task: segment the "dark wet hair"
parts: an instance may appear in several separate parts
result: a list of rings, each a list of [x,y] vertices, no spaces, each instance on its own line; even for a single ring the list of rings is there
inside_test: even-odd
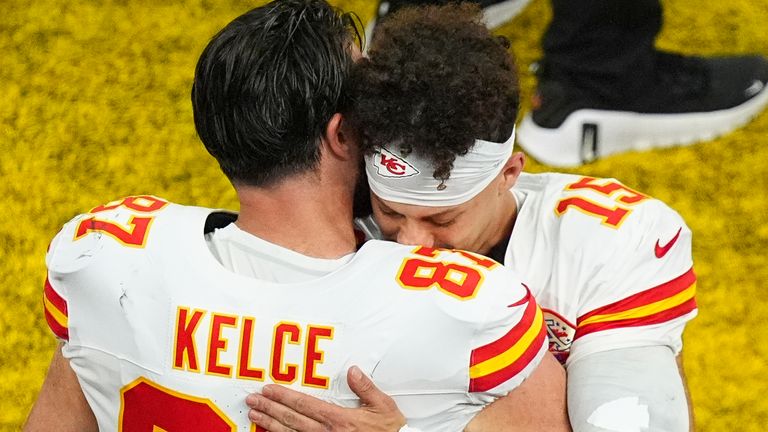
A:
[[[331,117],[348,104],[346,84],[352,64],[352,46],[362,40],[359,20],[353,15],[343,13],[320,0],[278,0],[252,10],[236,18],[211,39],[197,63],[192,93],[193,112],[197,132],[209,153],[217,159],[223,171],[234,184],[268,186],[290,175],[314,169],[320,158],[320,141]]]

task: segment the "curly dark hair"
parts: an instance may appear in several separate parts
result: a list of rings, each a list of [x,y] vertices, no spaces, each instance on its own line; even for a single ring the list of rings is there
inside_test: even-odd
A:
[[[519,109],[519,89],[514,61],[508,50],[509,42],[506,38],[494,36],[482,22],[482,11],[476,4],[464,3],[439,6],[425,6],[401,9],[387,17],[377,29],[370,47],[369,57],[354,66],[350,82],[350,88],[354,99],[349,116],[359,130],[363,151],[370,152],[384,145],[395,145],[406,155],[413,152],[431,161],[435,167],[434,178],[448,180],[456,156],[466,154],[477,139],[504,143],[512,132]]]
[[[266,186],[276,183],[290,175],[314,169],[320,158],[320,140],[331,117],[344,109],[348,101],[345,84],[352,66],[352,44],[360,42],[362,30],[356,17],[333,7],[323,0],[279,0],[256,8],[238,17],[213,37],[201,55],[196,68],[192,94],[194,119],[197,132],[209,153],[217,159],[223,171],[233,183]]]

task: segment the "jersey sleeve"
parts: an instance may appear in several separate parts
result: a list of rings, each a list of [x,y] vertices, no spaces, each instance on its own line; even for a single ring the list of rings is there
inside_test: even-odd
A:
[[[49,328],[56,337],[64,341],[69,341],[68,314],[68,310],[67,301],[64,296],[60,294],[60,290],[55,289],[50,282],[50,277],[46,276],[43,292],[43,311],[46,322]]]
[[[92,255],[85,243],[91,243],[87,240],[79,244],[75,243],[76,230],[81,221],[88,217],[84,213],[77,216],[64,225],[51,242],[46,253],[46,264],[47,270],[43,288],[43,309],[44,317],[49,328],[58,339],[65,341],[69,341],[70,334],[69,329],[69,293],[67,289],[67,276],[85,265]]]
[[[145,246],[148,236],[148,229],[152,224],[154,212],[165,207],[169,202],[153,196],[141,195],[121,199],[92,209],[87,213],[78,215],[65,224],[51,242],[46,255],[47,273],[43,288],[43,311],[46,322],[55,336],[60,339],[69,342],[72,335],[70,313],[78,306],[85,307],[79,299],[79,294],[87,290],[84,281],[93,279],[93,274],[86,274],[85,269],[103,257],[108,255],[110,250],[125,248],[140,249]]]
[[[493,311],[495,316],[491,316],[479,333],[477,346],[472,349],[470,360],[470,375],[469,390],[479,400],[487,402],[489,396],[494,397],[502,396],[517,387],[530,375],[540,362],[546,350],[546,331],[544,325],[542,312],[527,288],[522,298],[507,306],[507,311]]]
[[[695,295],[696,281],[691,255],[692,235],[681,216],[658,200],[649,199],[634,207],[624,222],[612,232],[603,226],[594,232],[595,237],[587,242],[585,261],[593,264],[584,266],[582,278],[587,279],[586,288],[580,295],[580,307],[576,323],[576,331],[569,362],[589,354],[613,349],[659,345],[668,346],[677,354],[682,348],[682,333],[686,322],[695,317],[697,310]]]
[[[468,389],[470,396],[476,403],[486,404],[518,387],[537,367],[546,351],[546,331],[544,325],[542,312],[529,290],[513,271],[496,263],[484,276],[483,284],[473,302],[472,312],[481,317],[476,324],[476,332],[471,342],[468,369],[469,376]]]

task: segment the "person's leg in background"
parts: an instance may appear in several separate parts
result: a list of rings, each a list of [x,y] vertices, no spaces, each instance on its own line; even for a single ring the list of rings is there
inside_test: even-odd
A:
[[[616,97],[614,89],[624,86],[630,94],[639,94],[654,71],[654,42],[662,24],[662,10],[658,0],[550,0],[553,10],[553,17],[541,41],[544,57],[540,63],[542,72],[548,71],[553,79],[563,79],[588,92],[607,98]]]
[[[662,24],[662,8],[658,0],[552,0],[553,18],[542,40],[544,54],[537,71],[539,86],[533,101],[533,112],[523,119],[518,136],[520,145],[534,158],[553,166],[576,166],[601,157],[630,150],[688,144],[722,135],[744,124],[762,110],[768,101],[768,62],[761,56],[688,57],[656,50],[654,44]]]

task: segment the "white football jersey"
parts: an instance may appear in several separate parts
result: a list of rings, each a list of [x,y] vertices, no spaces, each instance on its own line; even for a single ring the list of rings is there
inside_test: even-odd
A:
[[[691,232],[679,214],[660,201],[633,190],[614,180],[553,173],[541,174],[522,174],[512,190],[518,202],[518,214],[503,262],[518,271],[544,311],[551,351],[563,362],[570,362],[591,353],[620,348],[666,344],[677,354],[682,347],[682,333],[685,323],[696,315],[695,286],[696,278],[692,269]]]
[[[564,364],[591,353],[620,348],[660,345],[668,346],[677,354],[682,348],[681,336],[685,323],[696,316],[695,283],[691,254],[691,232],[678,213],[660,201],[633,190],[612,179],[600,179],[558,173],[532,174],[522,173],[512,191],[519,207],[511,237],[503,249],[494,248],[491,254],[521,275],[544,312],[551,352]],[[372,217],[356,220],[357,227],[369,238],[381,238],[381,233]]]
[[[225,269],[211,254],[203,235],[227,215],[206,208],[179,206],[151,196],[136,196],[101,206],[68,222],[52,242],[47,258],[48,272],[44,293],[45,318],[53,332],[66,342],[63,348],[102,430],[190,432],[201,431],[256,431],[248,419],[245,397],[267,383],[279,383],[349,407],[359,403],[346,384],[346,370],[358,364],[385,391],[392,395],[412,426],[427,430],[460,431],[483,406],[518,386],[531,373],[546,351],[546,332],[541,311],[518,277],[494,261],[463,252],[418,248],[377,241],[367,242],[348,263],[328,275],[303,282],[282,284],[242,276]]]

